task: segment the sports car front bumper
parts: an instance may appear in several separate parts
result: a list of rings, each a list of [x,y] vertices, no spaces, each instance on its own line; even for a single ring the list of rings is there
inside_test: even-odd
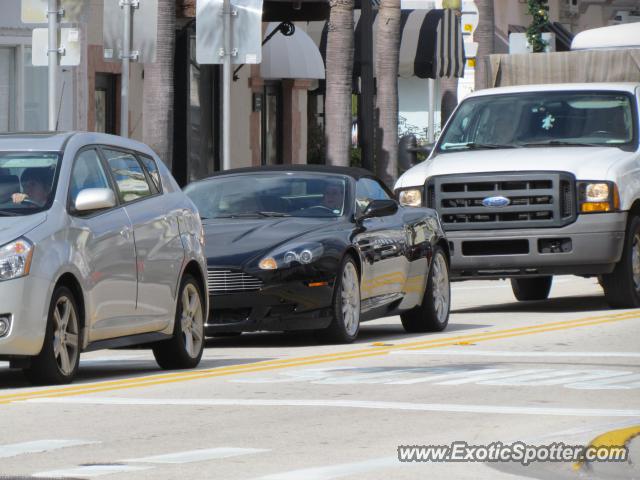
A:
[[[210,295],[210,314],[205,329],[207,334],[218,332],[264,331],[285,331],[319,329],[327,327],[332,320],[331,311],[333,295],[333,280],[316,282],[293,280],[288,282],[266,284],[259,291],[224,294],[220,295]],[[313,286],[315,282],[321,284]]]

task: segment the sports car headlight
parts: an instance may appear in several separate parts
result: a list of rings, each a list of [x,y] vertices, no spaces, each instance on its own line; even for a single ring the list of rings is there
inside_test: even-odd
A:
[[[25,276],[29,273],[34,246],[28,240],[21,238],[10,243],[0,247],[0,281],[8,280]]]
[[[323,248],[321,243],[309,243],[294,245],[289,245],[279,248],[259,262],[259,268],[265,270],[272,270],[311,263],[317,260],[323,254]]]
[[[614,211],[619,209],[620,205],[619,193],[616,185],[612,182],[578,182],[578,195],[580,207],[580,213],[598,213]]]
[[[418,207],[422,206],[422,193],[421,189],[409,189],[400,191],[398,198],[400,204],[404,206]]]

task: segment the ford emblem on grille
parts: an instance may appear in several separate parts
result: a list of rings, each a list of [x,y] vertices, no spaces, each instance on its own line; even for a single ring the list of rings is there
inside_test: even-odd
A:
[[[482,200],[483,206],[488,207],[503,207],[507,206],[512,202],[508,198],[501,196],[496,196],[492,197],[488,197]]]

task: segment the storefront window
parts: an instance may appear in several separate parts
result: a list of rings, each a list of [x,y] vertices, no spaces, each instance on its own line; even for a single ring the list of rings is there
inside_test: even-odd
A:
[[[0,47],[0,132],[4,132],[15,129],[15,48],[9,47]]]
[[[24,81],[24,131],[42,131],[47,130],[48,124],[48,86],[47,67],[36,67],[32,65],[31,54],[31,47],[24,47],[24,71],[23,75]],[[64,87],[71,89],[71,84]]]

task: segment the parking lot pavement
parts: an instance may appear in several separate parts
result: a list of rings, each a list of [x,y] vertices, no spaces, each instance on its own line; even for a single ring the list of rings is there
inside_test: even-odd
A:
[[[453,309],[450,327],[440,334],[406,335],[396,317],[365,324],[356,345],[318,345],[310,334],[246,334],[239,337],[210,339],[199,370],[161,373],[146,350],[120,350],[90,353],[82,359],[79,381],[70,386],[35,388],[26,385],[19,374],[0,366],[0,427],[0,475],[46,478],[199,479],[408,479],[421,478],[442,479],[584,478],[619,479],[639,478],[640,437],[635,436],[640,430],[640,311],[609,311],[596,281],[569,277],[556,279],[549,302],[515,303],[508,282],[468,282],[453,285]],[[514,462],[463,461],[457,462],[399,462],[399,446],[447,446],[459,441],[475,446],[522,443],[530,447],[558,444],[585,446],[599,439],[627,444],[631,461],[615,462]]]

